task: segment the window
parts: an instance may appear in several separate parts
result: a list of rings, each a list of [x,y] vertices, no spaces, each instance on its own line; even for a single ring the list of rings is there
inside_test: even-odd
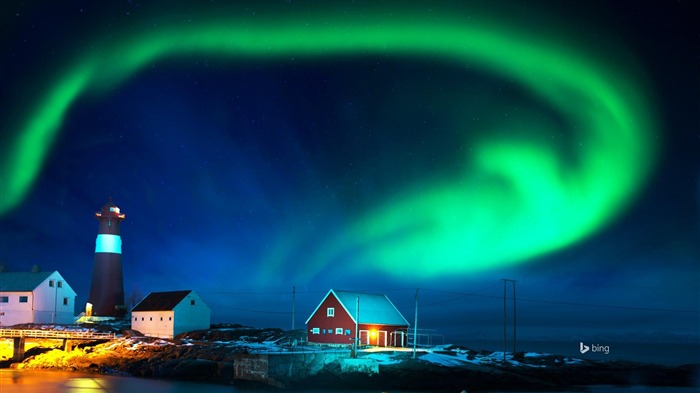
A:
[[[62,284],[64,283],[62,281],[58,281],[57,283],[57,287],[60,288],[64,287],[63,286]]]
[[[0,296],[0,303],[8,303],[9,301],[9,297],[7,296]]]
[[[334,317],[334,309],[333,307],[329,307],[328,309],[327,307],[327,317]]]
[[[195,305],[195,300],[191,300],[190,304],[193,305]]]
[[[143,316],[141,320],[144,321],[144,317]]]
[[[163,317],[160,317],[160,321],[163,321]]]
[[[351,330],[347,329],[345,331],[345,335],[349,335],[351,334]]]
[[[312,328],[312,334],[319,334],[319,330],[321,329],[317,328]]]
[[[336,328],[336,332],[335,330],[336,335],[342,335],[343,333],[343,329],[341,328]]]
[[[49,287],[53,287],[55,286],[55,282],[54,280],[50,280],[49,283]]]
[[[322,335],[323,333],[325,336],[326,332],[326,329],[323,329],[322,331]]]
[[[169,317],[169,321],[173,320],[172,319],[172,317]]]
[[[28,296],[20,296],[19,298],[19,302],[22,303],[27,303],[28,301]]]
[[[65,297],[63,299],[63,305],[66,306],[69,304],[69,298]]]
[[[134,317],[134,321],[137,321],[138,318],[136,317]]]
[[[150,316],[149,321],[152,321],[152,317],[151,318]]]

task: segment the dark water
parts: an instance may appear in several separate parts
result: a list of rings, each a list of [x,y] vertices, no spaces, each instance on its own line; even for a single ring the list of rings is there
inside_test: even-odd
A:
[[[586,344],[600,344],[608,347],[609,353],[599,352],[595,353],[590,351],[585,354],[579,353],[579,341],[564,342],[560,341],[532,340],[521,340],[517,343],[516,350],[518,351],[547,353],[592,360],[625,360],[673,366],[695,363],[700,363],[700,343],[647,343],[595,341],[586,340]],[[503,351],[503,342],[498,340],[478,340],[464,344],[465,346],[476,349],[486,349],[492,351]],[[508,352],[512,352],[512,341],[508,340],[506,348]]]
[[[311,393],[327,392],[319,390],[283,391],[273,388],[212,385],[186,382],[97,375],[61,371],[14,370],[0,370],[0,393],[7,393],[135,393],[266,393],[270,392]],[[698,392],[697,388],[673,388],[621,387],[597,386],[589,389],[591,393],[684,393]],[[334,390],[333,393],[384,393],[380,390],[367,391],[349,390]],[[387,391],[386,393],[404,393],[400,391]],[[415,392],[411,393],[435,393],[433,392]],[[461,393],[455,392],[445,391],[448,393]]]

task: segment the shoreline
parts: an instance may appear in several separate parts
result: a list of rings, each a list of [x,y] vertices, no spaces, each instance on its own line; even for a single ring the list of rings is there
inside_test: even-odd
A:
[[[23,370],[59,370],[108,375],[189,381],[238,386],[271,386],[283,389],[311,388],[329,390],[398,390],[491,392],[496,391],[561,391],[601,385],[621,386],[696,387],[700,378],[700,364],[672,366],[626,361],[587,360],[557,355],[530,352],[507,356],[507,362],[502,361],[503,353],[446,345],[421,350],[413,360],[411,352],[403,349],[382,349],[360,350],[354,360],[347,349],[289,345],[293,340],[292,333],[277,329],[260,329],[241,327],[192,332],[172,340],[167,340],[136,336],[133,332],[124,331],[118,339],[107,343],[88,342],[78,345],[69,353],[59,349],[37,347],[28,349],[22,362],[3,361],[0,366]]]

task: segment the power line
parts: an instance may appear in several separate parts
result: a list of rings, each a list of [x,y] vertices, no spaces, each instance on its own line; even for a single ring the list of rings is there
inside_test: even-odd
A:
[[[689,310],[647,307],[616,305],[612,305],[546,300],[538,299],[518,298],[519,302],[524,302],[570,306],[601,308],[626,310],[681,313],[692,314],[700,314],[700,310]],[[480,294],[478,293],[494,287],[498,285],[491,285],[472,292],[451,291],[431,288],[419,288],[422,290],[440,293],[453,294],[458,296],[451,298],[442,300],[422,305],[420,307],[430,307],[451,302],[471,296],[476,297],[502,300],[502,296]],[[289,295],[289,291],[260,291],[236,292],[217,291],[213,292],[199,292],[203,294],[232,295]],[[370,292],[393,291],[415,290],[415,288],[390,288],[388,289],[360,290],[357,292],[366,291]],[[292,314],[289,312],[282,312],[264,311],[245,309],[239,309],[226,306],[221,306],[242,311],[279,314]],[[324,294],[328,291],[298,291],[297,289],[296,294]]]
[[[631,306],[611,305],[595,304],[571,302],[553,301],[549,300],[518,298],[519,301],[548,304],[554,304],[572,306],[578,306],[602,308],[620,309],[624,309],[646,311],[674,312],[683,313],[692,313],[699,314],[700,310],[689,310],[669,309],[663,308],[643,307]],[[474,293],[467,293],[451,291],[447,291],[424,288],[420,288],[423,289],[438,292],[460,294],[464,297],[471,296],[496,299],[501,300],[503,296],[491,295],[481,295]]]
[[[289,315],[293,313],[286,311],[267,311],[261,310],[247,309],[235,307],[224,305],[212,303],[208,303],[214,306],[221,307],[233,310],[240,311],[256,313],[269,314],[282,314]]]
[[[229,295],[289,295],[289,291],[282,291],[276,292],[278,291],[270,292],[263,291],[251,292],[240,292],[218,291],[204,291],[198,293],[202,294],[206,294]],[[301,291],[297,290],[296,293],[299,294],[308,294],[327,293],[327,291]]]
[[[533,299],[524,299],[520,298],[519,301],[523,301],[540,303],[551,304],[567,305],[576,306],[595,307],[600,308],[623,309],[649,311],[671,312],[686,313],[691,313],[700,314],[700,310],[687,310],[669,309],[661,308],[643,307],[625,306],[611,305],[589,304],[584,303],[564,302],[543,300]]]
[[[446,303],[461,299],[462,298],[470,296],[476,296],[476,294],[485,290],[495,287],[498,284],[494,284],[477,290],[473,292],[467,293],[456,292],[450,291],[438,290],[423,288],[431,291],[438,292],[446,293],[459,294],[459,296],[452,298],[423,305],[421,307],[427,307]]]

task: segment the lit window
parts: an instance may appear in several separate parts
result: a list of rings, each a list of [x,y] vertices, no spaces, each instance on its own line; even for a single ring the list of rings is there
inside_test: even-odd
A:
[[[323,329],[322,331],[322,335],[323,333],[325,336],[326,332],[326,329]]]
[[[330,307],[328,308],[327,309],[327,316],[330,317],[334,317],[334,308]]]
[[[318,328],[312,328],[312,334],[318,334],[320,333],[320,329]]]
[[[20,296],[19,298],[19,302],[22,303],[27,303],[28,301],[28,296]]]
[[[66,306],[69,304],[69,298],[65,297],[63,299],[63,305]]]
[[[193,305],[195,305],[195,300],[191,300],[190,304]]]
[[[336,332],[335,330],[336,335],[342,335],[343,333],[343,329],[341,328],[336,328]]]
[[[57,283],[57,287],[60,288],[64,287],[63,286],[62,284],[64,283],[62,281],[58,281]]]
[[[9,303],[9,297],[7,296],[0,296],[0,303]]]
[[[49,283],[49,287],[54,287],[55,283],[54,280],[50,280]]]

